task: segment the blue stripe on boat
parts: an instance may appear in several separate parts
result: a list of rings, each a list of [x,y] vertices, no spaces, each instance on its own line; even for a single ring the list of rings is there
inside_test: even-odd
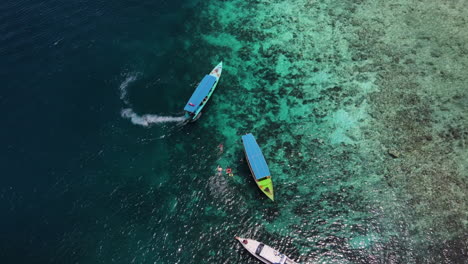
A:
[[[258,145],[253,135],[250,133],[243,136],[242,135],[242,139],[245,150],[246,155],[248,159],[252,170],[256,179],[260,179],[271,175],[267,164],[259,146]]]
[[[203,99],[207,96],[209,92],[216,80],[216,77],[215,77],[211,75],[206,75],[202,80],[192,95],[184,109],[185,111],[192,112],[192,113],[196,111],[199,107],[199,106]]]

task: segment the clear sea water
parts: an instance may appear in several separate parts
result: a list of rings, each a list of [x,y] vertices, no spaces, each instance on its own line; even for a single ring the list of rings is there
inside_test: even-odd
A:
[[[384,1],[323,1],[237,0],[223,1],[171,0],[109,1],[3,0],[0,4],[0,111],[0,158],[0,263],[258,263],[232,237],[239,235],[263,241],[302,263],[467,263],[468,242],[466,140],[468,136],[466,79],[466,34],[456,28],[466,29],[467,8],[462,2],[417,4],[401,0],[391,5]],[[240,135],[250,132],[256,135],[272,171],[277,200],[273,204],[256,188],[242,154]],[[199,122],[181,125],[182,109],[199,81],[221,60],[225,65],[219,86]],[[215,175],[216,166],[232,167],[235,177]],[[225,145],[221,154],[219,144]]]

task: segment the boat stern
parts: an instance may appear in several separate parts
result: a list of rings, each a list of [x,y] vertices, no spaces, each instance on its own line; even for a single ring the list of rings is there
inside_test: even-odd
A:
[[[188,111],[186,111],[184,116],[185,120],[185,122],[193,122],[195,120],[196,116],[196,114]]]

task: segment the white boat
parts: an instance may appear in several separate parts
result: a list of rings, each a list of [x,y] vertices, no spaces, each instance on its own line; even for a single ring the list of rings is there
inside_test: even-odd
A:
[[[255,240],[244,238],[238,237],[234,237],[241,243],[243,247],[258,259],[264,263],[269,264],[298,264],[290,259],[290,258],[274,249],[269,246]]]

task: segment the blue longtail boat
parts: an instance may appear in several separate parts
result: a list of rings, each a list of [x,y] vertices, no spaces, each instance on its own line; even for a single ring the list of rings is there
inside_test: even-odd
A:
[[[192,122],[196,121],[201,115],[201,111],[208,101],[213,93],[218,83],[222,70],[222,61],[209,73],[211,74],[206,75],[198,85],[194,92],[187,103],[184,108],[185,113],[185,117],[187,121]]]

